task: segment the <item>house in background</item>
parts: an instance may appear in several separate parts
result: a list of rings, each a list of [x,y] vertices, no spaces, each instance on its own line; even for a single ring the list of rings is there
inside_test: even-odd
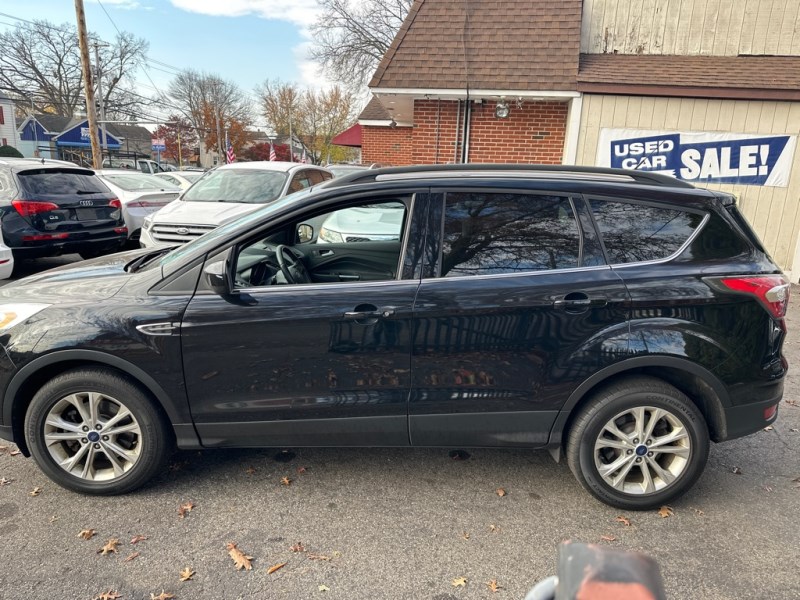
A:
[[[800,0],[790,0],[774,11],[772,2],[713,0],[653,0],[644,4],[621,0],[507,0],[501,3],[485,0],[416,0],[370,83],[373,98],[361,114],[363,161],[401,165],[431,163],[555,163],[632,168],[669,173],[701,186],[737,194],[740,207],[778,264],[797,282],[800,278],[800,155],[796,150],[800,124]]]
[[[49,114],[29,115],[19,126],[20,150],[26,157],[36,157],[66,160],[80,164],[91,165],[91,145],[89,135],[88,120],[84,117],[71,117]],[[151,133],[146,128],[137,125],[117,124],[108,123],[106,127],[107,150],[110,156],[132,158],[151,158]],[[102,145],[102,128],[98,127],[98,136]]]
[[[18,141],[15,116],[15,110],[14,103],[11,99],[4,95],[0,94],[0,145],[5,145],[18,147]]]

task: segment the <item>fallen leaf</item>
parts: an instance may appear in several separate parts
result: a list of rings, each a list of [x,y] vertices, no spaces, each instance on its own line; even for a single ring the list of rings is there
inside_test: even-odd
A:
[[[129,562],[140,556],[140,552],[136,551],[126,557],[123,561],[124,562]]]
[[[787,399],[786,398],[785,403],[791,406],[797,407],[800,406],[800,402],[799,404],[798,401],[789,399]]]
[[[765,427],[762,429],[765,431],[771,431],[775,428],[771,425],[769,425]]]
[[[469,540],[470,538],[470,534],[466,531],[462,533],[462,538],[465,540]]]
[[[503,587],[498,584],[497,580],[494,579],[486,583],[490,591],[494,593],[498,592]]]
[[[196,573],[189,567],[185,567],[180,573],[180,582],[184,582],[192,580],[192,578]]]
[[[323,584],[321,584],[318,586],[318,590],[321,592],[325,592],[330,591],[330,588],[327,586]]]
[[[59,520],[59,517],[55,515],[54,515],[50,517],[49,522],[52,523],[57,522],[55,521]]]
[[[91,600],[117,600],[123,597],[115,590],[107,590],[109,591],[103,592]]]
[[[290,547],[290,551],[298,553],[299,552],[305,552],[306,550],[302,543],[303,542],[298,542],[296,543]]]
[[[737,466],[734,466],[732,469],[732,473],[735,474],[739,475],[742,474],[742,470]]]
[[[659,516],[662,518],[666,518],[670,517],[674,515],[674,511],[671,507],[667,506],[662,506],[658,511]]]
[[[254,558],[248,555],[239,549],[236,543],[228,542],[226,547],[230,556],[234,563],[237,570],[252,570],[251,560]]]
[[[305,466],[301,466],[297,468],[297,473],[299,474],[303,474],[307,472],[307,468]]]
[[[267,573],[269,575],[277,571],[283,567],[288,563],[284,562],[283,563],[279,563],[272,566],[268,568]]]
[[[152,593],[150,595],[150,600],[170,600],[176,598],[175,594],[165,592],[162,588],[162,592],[157,596]]]
[[[617,538],[613,535],[602,535],[600,540],[607,542],[611,542],[616,541]]]
[[[42,488],[40,487],[34,487],[34,489],[28,494],[33,497],[40,495]]]
[[[768,492],[772,492],[773,490],[773,489],[770,485],[766,484],[762,486],[764,490]]]
[[[245,471],[246,474],[248,475],[252,475],[256,473],[257,471],[254,467],[250,466]]]
[[[699,516],[703,516],[705,514],[703,510],[695,508],[693,508],[694,512]]]
[[[505,496],[507,494],[505,490],[503,488],[499,488],[496,490],[496,494],[501,497]]]
[[[136,544],[140,542],[148,539],[147,536],[140,535],[136,535],[131,539],[130,543],[135,545]]]
[[[317,560],[330,561],[331,557],[329,556],[311,553],[307,553],[307,558],[310,560]]]
[[[1,478],[0,479],[0,486],[4,486],[9,484],[14,481],[12,480],[14,479],[3,477]]]
[[[117,553],[117,547],[120,543],[119,539],[113,538],[108,540],[104,546],[97,550],[98,554],[106,555],[112,553]]]
[[[796,432],[800,431],[798,428],[790,428],[790,432]]]
[[[14,450],[10,452],[9,451],[9,456],[13,457],[21,454],[21,451],[19,450]]]
[[[617,516],[615,520],[615,521],[620,523],[627,527],[631,526],[631,520],[624,516]]]
[[[464,577],[457,577],[459,578],[455,578],[451,581],[451,585],[455,587],[465,587],[468,580]]]
[[[466,460],[470,458],[470,454],[465,451],[461,450],[454,450],[449,452],[449,457],[454,460]]]
[[[187,513],[192,511],[195,506],[193,502],[189,501],[180,505],[178,511],[179,518],[184,518]]]
[[[280,480],[280,483],[285,486],[289,486],[290,485],[292,480],[289,477],[285,476]]]
[[[79,537],[85,540],[90,540],[95,534],[96,536],[96,531],[93,529],[84,529],[79,532],[78,537]]]
[[[490,532],[495,533],[500,531],[500,528],[494,524],[490,524],[489,528]]]

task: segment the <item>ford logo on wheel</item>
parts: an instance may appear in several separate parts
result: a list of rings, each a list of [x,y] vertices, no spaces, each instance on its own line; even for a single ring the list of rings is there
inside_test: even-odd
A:
[[[91,200],[80,200],[79,204],[81,205],[79,206],[93,206],[93,201]]]
[[[176,229],[175,233],[179,235],[188,235],[189,233],[189,229],[185,227],[181,227]]]

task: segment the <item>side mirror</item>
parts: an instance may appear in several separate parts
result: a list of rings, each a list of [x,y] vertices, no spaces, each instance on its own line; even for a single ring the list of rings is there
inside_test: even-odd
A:
[[[299,225],[297,229],[297,242],[302,243],[309,242],[313,240],[314,233],[314,229],[311,225],[303,223]]]
[[[231,292],[226,271],[226,261],[222,260],[210,263],[205,266],[203,272],[203,276],[208,287],[215,293],[221,296],[226,296]]]

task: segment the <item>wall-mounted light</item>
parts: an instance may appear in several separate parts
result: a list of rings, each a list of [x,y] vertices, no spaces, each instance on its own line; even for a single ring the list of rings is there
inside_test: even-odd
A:
[[[510,109],[508,104],[505,100],[505,97],[501,97],[500,101],[496,104],[494,112],[496,118],[504,119],[508,117],[510,113]]]
[[[390,123],[390,128],[395,128],[397,127],[397,123],[393,117],[392,116]]]

